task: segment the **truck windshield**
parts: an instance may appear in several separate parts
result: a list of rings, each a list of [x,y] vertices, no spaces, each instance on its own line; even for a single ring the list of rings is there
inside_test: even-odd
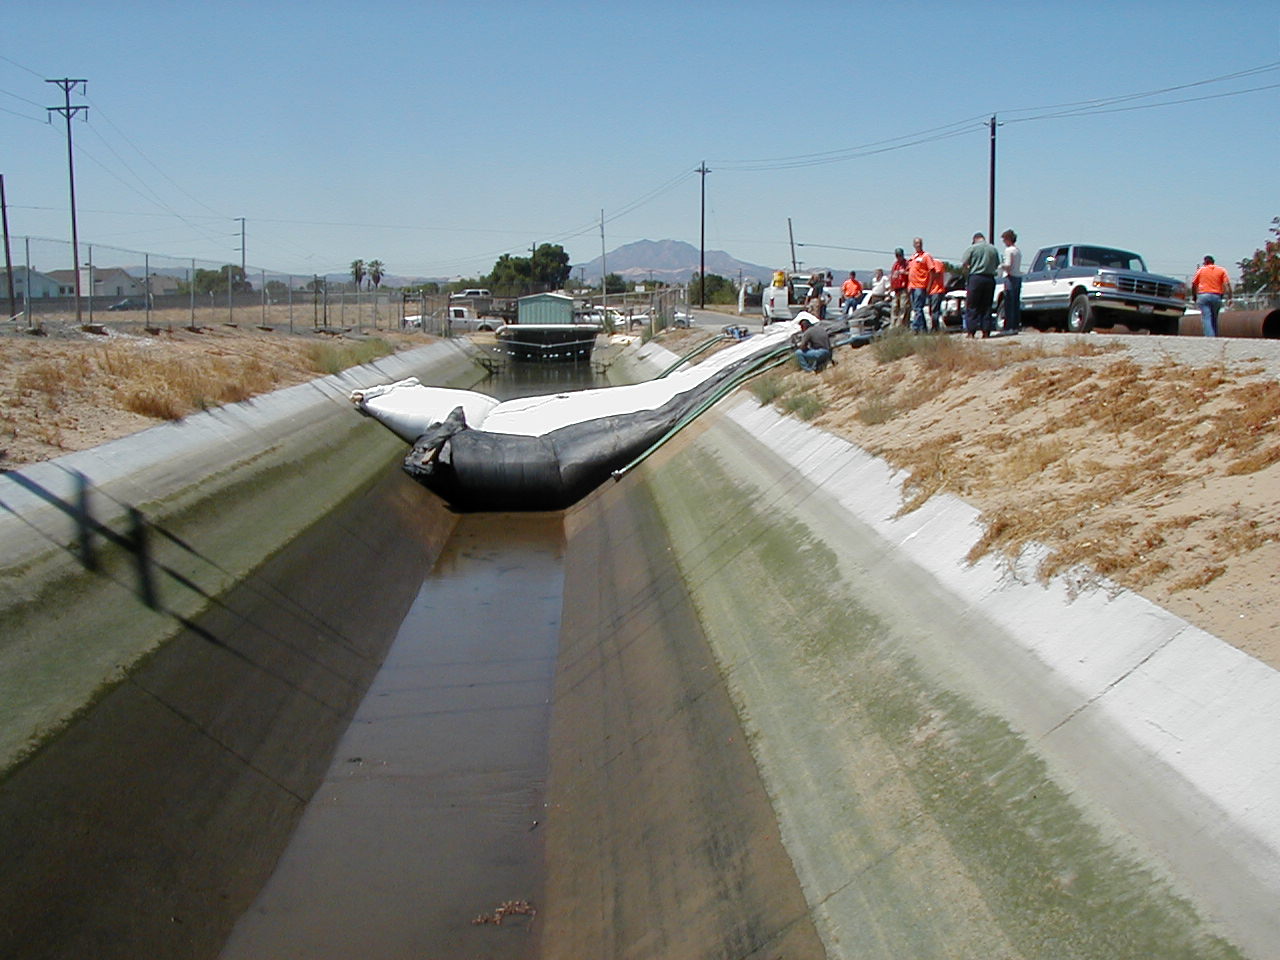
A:
[[[1072,261],[1073,266],[1084,267],[1101,267],[1145,272],[1145,266],[1141,258],[1136,254],[1116,249],[1087,246],[1078,246],[1073,248]]]

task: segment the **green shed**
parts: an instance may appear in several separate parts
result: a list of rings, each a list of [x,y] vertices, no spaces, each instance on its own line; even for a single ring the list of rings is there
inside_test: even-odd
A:
[[[573,297],[554,293],[540,293],[517,299],[517,323],[522,324],[569,324],[573,323],[574,305]]]

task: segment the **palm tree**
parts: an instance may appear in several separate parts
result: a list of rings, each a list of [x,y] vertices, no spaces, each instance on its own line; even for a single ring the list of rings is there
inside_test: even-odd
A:
[[[382,261],[376,259],[368,262],[367,267],[367,274],[375,289],[378,288],[385,272],[385,267]]]
[[[351,264],[351,272],[356,290],[359,290],[362,282],[366,274],[366,267],[365,262],[361,259],[356,259]]]

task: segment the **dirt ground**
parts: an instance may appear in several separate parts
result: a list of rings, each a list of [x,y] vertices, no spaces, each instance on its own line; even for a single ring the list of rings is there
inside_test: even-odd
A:
[[[290,334],[286,316],[275,317],[269,330],[249,319],[235,326],[219,321],[200,323],[198,331],[190,329],[189,313],[179,310],[168,316],[161,310],[153,314],[150,332],[142,320],[106,321],[102,333],[86,332],[70,321],[46,320],[42,336],[32,335],[21,321],[0,324],[0,469],[7,470],[84,449],[202,409],[294,385],[392,351],[426,343],[427,337],[382,328],[312,330],[309,317]]]
[[[956,495],[980,510],[986,534],[973,545],[972,559],[990,552],[1012,557],[1033,541],[1049,548],[1038,575],[1066,574],[1078,590],[1127,587],[1276,668],[1280,668],[1280,342],[1030,333],[1017,337],[970,341],[957,336],[917,338],[918,353],[910,343],[837,350],[838,364],[815,376],[791,367],[752,388],[758,397],[858,445],[902,470],[902,510],[909,511],[940,491]]]
[[[815,377],[789,368],[755,384],[756,395],[859,445],[902,469],[904,511],[945,490],[981,510],[987,534],[974,545],[974,557],[993,551],[1012,556],[1032,541],[1049,547],[1040,575],[1067,573],[1081,589],[1127,586],[1278,669],[1280,661],[1280,343],[1249,340],[1256,348],[1220,350],[1197,338],[1032,335],[975,342],[943,337],[899,357],[880,345],[838,352],[838,364]],[[360,358],[362,345],[390,351],[426,342],[424,336],[378,330],[328,334],[213,325],[194,333],[157,317],[154,334],[121,325],[100,336],[66,325],[41,338],[13,328],[0,334],[0,469],[10,469],[92,446],[198,409],[305,381]],[[708,334],[695,328],[664,340],[675,353]],[[177,381],[188,382],[186,408],[164,393]],[[195,375],[212,375],[215,388]]]

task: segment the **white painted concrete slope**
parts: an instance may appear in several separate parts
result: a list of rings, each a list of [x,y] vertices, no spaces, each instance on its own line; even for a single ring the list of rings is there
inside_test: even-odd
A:
[[[241,465],[284,443],[304,449],[315,444],[311,434],[334,422],[354,421],[349,394],[360,383],[395,380],[434,369],[468,363],[461,348],[447,340],[238,403],[222,406],[84,450],[0,476],[0,544],[4,551],[3,567],[15,566],[65,540],[68,526],[65,509],[55,504],[75,503],[83,476],[91,487],[102,494],[94,505],[96,518],[109,524],[123,508],[117,501],[136,504],[162,500],[194,485],[215,485]]]
[[[1014,566],[990,556],[970,566],[965,557],[980,535],[977,510],[952,496],[935,496],[917,511],[898,517],[901,479],[888,465],[844,441],[743,397],[729,407],[726,415],[887,543],[1006,636],[1007,649],[959,651],[1009,723],[1124,830],[1142,842],[1229,927],[1253,956],[1280,957],[1280,673],[1126,589],[1074,591],[1067,577],[1042,586],[1031,574],[1039,557],[1027,554]]]

